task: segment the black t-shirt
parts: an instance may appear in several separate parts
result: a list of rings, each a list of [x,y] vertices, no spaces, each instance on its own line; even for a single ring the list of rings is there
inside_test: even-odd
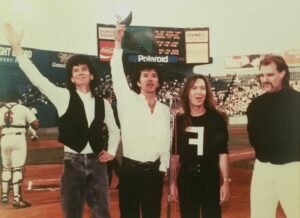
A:
[[[203,174],[219,173],[219,154],[224,153],[228,153],[228,147],[227,149],[228,139],[228,132],[227,125],[222,115],[215,111],[211,110],[207,110],[205,114],[201,116],[195,117],[190,116],[191,123],[192,125],[187,128],[185,126],[184,118],[182,115],[177,117],[176,122],[176,136],[173,142],[173,153],[177,153],[174,151],[176,150],[180,157],[181,169],[187,169],[194,166],[200,166]],[[175,146],[177,140],[177,149],[175,149]]]

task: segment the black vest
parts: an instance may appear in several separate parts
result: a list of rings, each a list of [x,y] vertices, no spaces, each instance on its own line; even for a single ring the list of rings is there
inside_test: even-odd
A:
[[[104,107],[104,103],[103,98],[95,97],[95,117],[89,128],[88,124],[83,103],[76,91],[70,91],[70,100],[68,108],[65,114],[59,118],[59,141],[65,145],[79,153],[83,150],[89,140],[92,149],[95,154],[98,154],[101,150],[106,149],[104,145],[104,141],[103,130],[104,124],[103,122],[105,114]]]

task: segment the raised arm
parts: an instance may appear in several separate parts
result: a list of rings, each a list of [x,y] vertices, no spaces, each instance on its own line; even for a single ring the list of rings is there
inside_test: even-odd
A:
[[[52,83],[45,77],[42,75],[36,67],[29,59],[24,53],[24,51],[21,46],[21,42],[23,37],[23,30],[21,33],[17,33],[10,24],[6,23],[3,29],[5,35],[9,43],[13,49],[13,51],[16,56],[19,65],[22,70],[35,87],[36,86],[44,95],[46,95],[49,99],[55,106],[58,110],[60,116],[66,109],[69,98],[69,92],[65,88],[61,88],[56,86]]]
[[[123,37],[124,37],[124,33],[126,30],[125,25],[117,25],[115,31],[115,48],[117,49],[121,49],[122,47],[121,45]]]
[[[6,38],[13,49],[15,55],[23,54],[24,51],[23,50],[21,47],[21,42],[23,38],[24,33],[22,30],[22,32],[18,34],[12,27],[10,24],[6,23],[5,23],[3,31],[6,37]]]
[[[129,87],[124,71],[123,67],[122,58],[123,51],[121,47],[121,45],[122,39],[124,35],[125,27],[124,25],[118,25],[115,30],[115,47],[111,61],[110,66],[111,64],[111,70],[113,85],[114,91],[116,95],[117,99],[118,103],[119,102],[126,99],[126,96],[132,95],[132,92]]]

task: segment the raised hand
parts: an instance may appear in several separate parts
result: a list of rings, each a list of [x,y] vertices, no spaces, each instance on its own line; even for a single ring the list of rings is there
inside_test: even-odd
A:
[[[121,48],[121,44],[123,36],[124,36],[124,31],[125,33],[126,27],[125,29],[126,26],[122,24],[120,24],[116,26],[115,31],[115,47]]]
[[[18,49],[22,47],[20,46],[23,36],[23,30],[21,33],[17,33],[9,23],[5,23],[3,30],[7,40],[14,49]]]

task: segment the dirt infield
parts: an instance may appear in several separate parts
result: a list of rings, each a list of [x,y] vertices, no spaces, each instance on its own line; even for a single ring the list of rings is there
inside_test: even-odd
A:
[[[27,165],[25,170],[24,191],[25,198],[32,203],[32,207],[24,209],[13,209],[10,205],[0,207],[0,218],[7,218],[17,217],[28,218],[58,218],[63,217],[60,204],[59,180],[62,170],[62,164],[44,164],[42,165]],[[237,167],[231,167],[232,184],[231,185],[231,200],[223,206],[223,218],[245,218],[249,217],[249,188],[252,170],[251,168]],[[230,152],[230,159],[232,164],[238,162],[238,161],[249,160],[250,164],[254,154],[251,148],[247,147],[248,148],[235,149]],[[118,189],[110,188],[110,206],[112,218],[115,218],[119,217],[118,201]],[[167,202],[166,198],[167,192],[167,178],[164,185],[164,193],[162,203],[162,218],[166,218]],[[172,203],[171,218],[179,218],[178,209],[178,204]],[[84,215],[85,218],[89,217],[89,213],[87,208],[85,208]],[[117,177],[114,176],[112,187],[115,187],[117,182]],[[277,217],[281,218],[285,217],[280,209]]]
[[[59,183],[62,170],[61,157],[62,159],[62,145],[55,140],[45,140],[43,139],[33,143],[29,143],[28,147],[30,158],[25,168],[24,191],[24,198],[32,203],[32,207],[24,209],[14,209],[11,205],[5,206],[0,206],[0,218],[63,218],[60,202],[60,196]],[[231,184],[231,198],[229,202],[223,205],[223,218],[246,218],[250,217],[250,200],[249,195],[252,170],[254,158],[254,153],[252,148],[247,145],[247,136],[244,128],[230,128],[230,134],[235,136],[233,140],[231,139],[230,159],[232,183]],[[118,190],[114,188],[110,188],[110,207],[112,218],[116,218],[120,217],[118,205]],[[162,203],[162,218],[166,218],[167,204],[167,178],[165,178],[164,185],[164,189]],[[179,218],[178,203],[172,203],[171,218]],[[283,218],[285,217],[280,207],[277,214],[277,218]],[[116,176],[113,177],[112,187],[116,187],[118,180]],[[89,213],[88,208],[85,208],[83,218],[89,218]]]

